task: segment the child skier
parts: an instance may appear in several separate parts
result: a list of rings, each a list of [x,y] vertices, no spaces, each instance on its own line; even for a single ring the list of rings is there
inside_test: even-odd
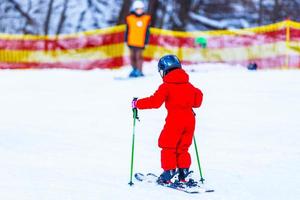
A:
[[[152,96],[140,99],[134,98],[132,102],[132,108],[145,109],[159,108],[165,101],[165,106],[168,112],[165,124],[158,141],[158,144],[161,149],[161,166],[164,171],[163,172],[158,179],[158,184],[168,184],[172,183],[172,179],[178,172],[178,178],[180,182],[186,182],[186,178],[190,173],[189,169],[191,164],[191,158],[188,150],[192,142],[195,126],[195,115],[192,108],[197,108],[201,106],[203,95],[201,91],[190,83],[188,74],[182,69],[179,59],[174,55],[166,55],[161,58],[158,63],[158,70],[162,77],[163,82]]]

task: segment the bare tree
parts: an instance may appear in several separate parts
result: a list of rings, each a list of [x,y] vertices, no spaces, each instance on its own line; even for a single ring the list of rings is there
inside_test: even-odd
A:
[[[66,18],[66,13],[68,6],[69,0],[64,0],[63,9],[61,14],[60,17],[57,30],[56,33],[56,35],[60,34],[62,31]]]
[[[46,15],[46,19],[44,25],[44,34],[47,35],[49,34],[49,30],[51,18],[52,13],[53,9],[53,6],[54,0],[50,0],[48,6],[47,14]]]
[[[203,0],[195,0],[192,4],[190,10],[192,12],[194,12],[199,13],[197,12],[201,10],[201,5],[202,7],[204,3]]]
[[[168,14],[167,11],[167,6],[165,2],[167,1],[164,1],[160,0],[159,2],[158,9],[156,11],[155,15],[157,15],[158,20],[155,21],[156,25],[155,23],[154,25],[159,28],[163,28],[165,16]]]
[[[259,9],[258,13],[259,11],[258,20],[258,25],[262,25],[263,13],[263,0],[259,0]]]
[[[27,20],[22,28],[22,33],[27,34],[32,34],[34,33],[26,28],[29,26],[36,26],[38,25],[34,22],[33,24],[29,23],[29,21]],[[32,1],[30,0],[27,1],[28,8],[26,12],[27,13],[29,13],[32,8]]]
[[[83,10],[80,14],[79,20],[78,20],[76,28],[76,32],[78,32],[82,30],[82,26],[84,19],[84,18],[86,14],[87,10]]]
[[[157,17],[156,12],[159,6],[159,1],[157,0],[150,0],[149,3],[148,8],[148,12],[151,16],[151,26],[154,26],[156,23]]]
[[[117,24],[124,24],[125,22],[126,15],[129,13],[131,4],[132,3],[131,0],[124,0],[121,8],[117,22]]]
[[[189,11],[191,7],[192,0],[178,0],[175,9],[179,11],[175,12],[174,11],[173,20],[173,25],[172,29],[175,30],[184,31],[186,26],[186,24],[189,19]]]
[[[281,4],[280,0],[274,0],[275,5],[274,6],[272,16],[272,21],[273,23],[277,22],[278,19],[282,17],[280,17],[281,11],[281,7],[280,3]]]
[[[14,1],[16,0],[7,0],[12,4],[13,4],[15,8],[21,15],[22,16],[25,18],[28,24],[33,25],[35,24],[35,20],[34,20],[29,16],[27,12],[25,12],[17,2]]]

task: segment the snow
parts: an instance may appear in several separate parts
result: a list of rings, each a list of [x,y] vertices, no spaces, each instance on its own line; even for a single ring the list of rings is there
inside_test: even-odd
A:
[[[226,25],[224,22],[216,20],[210,19],[204,16],[199,15],[194,13],[190,13],[190,17],[193,19],[195,19],[200,22],[210,26],[215,27],[219,29],[224,29]]]
[[[300,70],[271,70],[252,72],[238,66],[212,65],[195,65],[189,68],[191,82],[202,89],[205,96],[202,108],[197,110],[197,121],[196,136],[206,186],[215,189],[215,193],[191,195],[165,188],[144,185],[136,183],[133,187],[128,186],[129,179],[132,130],[132,113],[130,107],[132,96],[142,97],[152,94],[161,82],[154,63],[147,63],[145,69],[146,78],[130,80],[115,80],[114,77],[128,75],[130,68],[126,67],[120,70],[99,70],[85,71],[63,70],[0,70],[0,139],[0,199],[11,200],[70,200],[129,199],[133,200],[148,199],[167,199],[178,200],[191,199],[214,200],[263,200],[267,199],[278,200],[294,200],[300,198],[300,147],[299,105],[300,93]],[[157,146],[157,140],[164,121],[166,111],[162,108],[157,110],[139,111],[141,121],[137,123],[136,131],[134,171],[160,173],[160,152]],[[194,149],[192,145],[191,150],[193,162],[192,168],[195,172],[195,178],[199,178]]]
[[[233,29],[242,28],[246,28],[250,27],[250,25],[247,21],[247,20],[241,18],[237,19],[227,19],[217,20],[211,19],[207,17],[198,14],[192,13],[190,13],[190,17],[195,20],[203,24],[207,25],[216,29]]]

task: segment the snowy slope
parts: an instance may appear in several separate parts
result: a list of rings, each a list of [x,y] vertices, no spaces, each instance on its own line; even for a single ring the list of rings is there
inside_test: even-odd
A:
[[[191,82],[202,89],[205,95],[203,107],[197,110],[197,121],[196,136],[206,184],[215,189],[215,193],[191,195],[158,187],[148,187],[137,184],[133,187],[128,187],[132,129],[132,113],[130,107],[130,102],[133,96],[141,97],[152,94],[161,82],[154,63],[146,65],[146,78],[126,81],[115,81],[113,77],[126,75],[130,69],[114,70],[75,71],[59,70],[36,70],[0,71],[0,162],[0,200],[89,200],[128,199],[132,200],[149,199],[163,199],[182,200],[186,199],[219,200],[263,200],[267,199],[278,200],[294,200],[300,198],[300,178],[299,174],[300,164],[300,129],[299,122],[300,104],[300,71],[284,70],[250,72],[237,67],[204,65],[194,66],[196,72],[190,73]],[[139,111],[141,122],[137,123],[136,138],[135,171],[160,173],[160,152],[157,146],[157,139],[164,122],[166,112],[162,108],[158,110]],[[198,176],[194,151],[192,146],[193,168]]]

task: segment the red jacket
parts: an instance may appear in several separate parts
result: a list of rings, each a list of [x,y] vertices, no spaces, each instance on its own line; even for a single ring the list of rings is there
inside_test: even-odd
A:
[[[189,77],[187,73],[182,69],[177,69],[168,73],[163,79],[163,84],[161,84],[156,92],[151,96],[146,98],[140,99],[137,101],[136,105],[138,109],[144,109],[159,108],[165,101],[165,106],[169,113],[173,111],[192,111],[192,108],[196,108],[201,106],[203,95],[201,91],[193,86],[189,81]]]

